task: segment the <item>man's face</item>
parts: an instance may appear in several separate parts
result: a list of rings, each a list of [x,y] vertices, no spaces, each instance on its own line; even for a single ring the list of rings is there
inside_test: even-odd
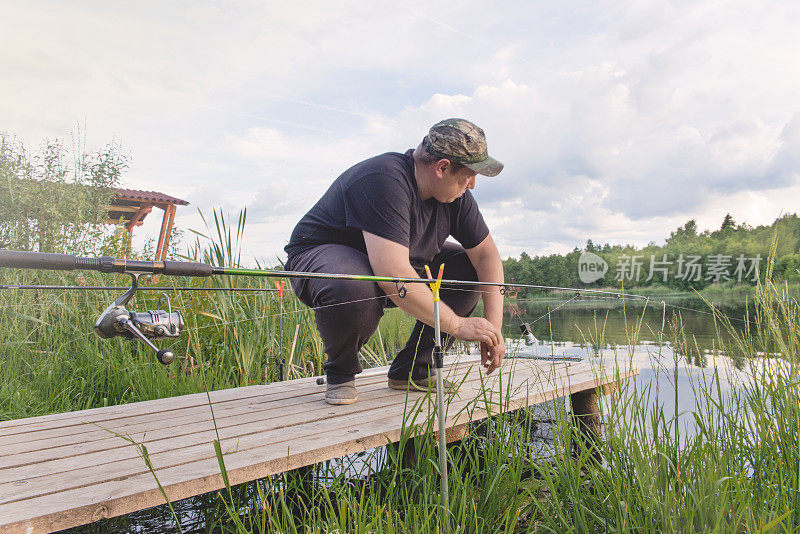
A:
[[[441,170],[442,177],[440,181],[441,186],[439,193],[436,197],[440,202],[449,203],[454,201],[465,193],[467,189],[473,189],[475,186],[476,173],[466,167],[461,167],[458,172],[452,172],[453,166],[449,164]]]

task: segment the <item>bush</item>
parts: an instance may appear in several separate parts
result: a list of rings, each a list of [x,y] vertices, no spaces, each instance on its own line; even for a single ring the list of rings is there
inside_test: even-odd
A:
[[[110,144],[93,154],[86,154],[80,148],[71,154],[60,140],[46,140],[37,153],[30,155],[21,142],[0,131],[0,248],[62,253],[91,254],[100,252],[118,232],[107,226],[107,206],[112,198],[121,176],[128,165],[128,159],[116,144]]]

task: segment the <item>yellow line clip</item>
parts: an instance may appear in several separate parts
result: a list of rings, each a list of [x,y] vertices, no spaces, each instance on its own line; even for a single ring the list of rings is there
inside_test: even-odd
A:
[[[430,287],[433,293],[433,301],[436,302],[440,301],[439,290],[440,290],[444,267],[443,262],[440,266],[439,272],[435,282],[429,284]],[[433,277],[429,268],[428,265],[425,265],[426,276],[430,279],[434,278]]]

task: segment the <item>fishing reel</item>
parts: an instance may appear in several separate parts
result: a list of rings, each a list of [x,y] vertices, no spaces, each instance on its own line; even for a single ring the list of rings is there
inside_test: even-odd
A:
[[[168,296],[161,295],[166,298],[167,311],[160,309],[141,312],[130,311],[125,307],[139,287],[138,278],[142,273],[128,272],[132,279],[132,286],[121,296],[114,301],[97,319],[94,325],[95,332],[102,338],[122,337],[130,340],[139,339],[155,352],[159,362],[165,365],[170,364],[175,358],[174,353],[167,349],[159,349],[151,340],[179,337],[184,325],[182,316],[178,310],[173,311]],[[161,297],[156,305],[161,308]]]

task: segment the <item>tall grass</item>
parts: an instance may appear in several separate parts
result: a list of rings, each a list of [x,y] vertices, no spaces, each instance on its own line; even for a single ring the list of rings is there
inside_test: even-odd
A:
[[[720,354],[745,363],[743,370],[727,377],[722,366],[687,375],[696,400],[670,413],[663,403],[677,396],[679,366],[691,366],[688,336],[677,317],[671,321],[672,332],[660,332],[673,343],[658,347],[657,363],[674,376],[672,389],[656,388],[631,379],[602,402],[604,440],[597,444],[578,439],[565,403],[552,403],[545,414],[527,408],[473,426],[465,440],[449,447],[451,522],[457,532],[800,532],[800,407],[798,403],[800,340],[800,305],[770,282],[756,288],[752,310],[753,328],[736,330],[718,313]],[[279,303],[274,293],[180,293],[172,301],[185,312],[188,334],[171,346],[183,360],[166,369],[139,343],[98,339],[90,330],[94,318],[116,295],[103,292],[24,292],[0,290],[0,328],[6,340],[0,354],[0,418],[10,418],[108,405],[278,379],[277,361],[289,352],[297,325],[301,326],[292,359],[292,377],[319,372],[323,356],[312,313],[291,296],[284,296],[284,336],[279,338]],[[376,452],[364,477],[347,477],[326,464],[271,477],[175,506],[180,521],[199,516],[198,528],[218,532],[442,532],[436,444],[426,436],[409,441],[408,431],[400,444]],[[213,226],[200,237],[193,257],[233,266],[240,260],[239,241],[246,216],[233,225],[215,213]],[[383,364],[403,341],[411,321],[390,309],[363,356]],[[1,283],[75,283],[75,275],[4,271]],[[627,365],[633,354],[608,354],[601,320],[586,345],[606,363]],[[273,282],[263,279],[223,277],[205,281],[161,279],[158,284],[210,284],[266,288]],[[629,347],[635,347],[642,327],[641,308],[625,316]],[[532,446],[532,435],[552,431],[551,447],[542,451]],[[158,295],[139,293],[134,304],[141,309],[154,307]],[[121,283],[118,277],[84,274],[86,284]],[[691,433],[687,429],[680,414],[691,414]],[[86,530],[125,523],[124,517]],[[764,359],[757,354],[781,354]]]
[[[537,426],[535,413],[527,409],[495,418],[473,428],[466,440],[449,448],[452,523],[456,532],[797,532],[800,528],[800,408],[798,404],[798,349],[800,345],[800,306],[771,284],[760,286],[756,295],[754,329],[743,332],[727,325],[735,343],[721,343],[720,350],[729,357],[746,358],[746,369],[728,377],[723,366],[688,375],[695,400],[671,413],[663,407],[663,400],[678,393],[630,380],[603,401],[604,440],[598,444],[579,439],[564,403],[553,404],[547,417],[554,420],[552,450],[543,452],[530,447],[531,434]],[[419,439],[390,448],[384,468],[361,480],[334,478],[315,484],[307,469],[254,483],[258,490],[227,496],[227,510],[238,510],[236,528],[227,513],[217,518],[216,528],[233,532],[441,532],[434,440]],[[679,367],[694,365],[671,344],[659,346],[665,372],[674,373],[676,385]],[[630,316],[630,346],[635,346],[642,324],[640,315]],[[693,431],[681,427],[681,413],[691,413]],[[754,355],[781,351],[781,356],[764,359]],[[415,446],[411,461],[401,451]],[[677,340],[685,332],[663,332]],[[632,355],[619,355],[624,365]],[[724,327],[726,316],[717,317]]]
[[[158,341],[157,346],[172,348],[179,360],[164,368],[142,343],[117,339],[102,340],[91,330],[95,319],[121,292],[105,291],[0,290],[0,328],[4,341],[0,350],[0,420],[98,407],[280,380],[279,360],[288,360],[294,343],[289,377],[320,375],[325,357],[312,312],[288,290],[280,300],[276,292],[168,292],[172,305],[183,313],[186,327],[180,339]],[[220,213],[214,213],[209,225],[190,249],[190,257],[220,265],[235,266],[241,261],[240,245],[246,219],[244,211],[233,225]],[[92,273],[0,270],[0,284],[29,284],[122,286],[127,283],[127,276]],[[380,324],[381,335],[371,338],[363,354],[366,365],[387,363],[405,340],[411,322],[401,311],[389,309]],[[159,277],[155,285],[167,287],[186,286],[240,287],[258,289],[272,288],[273,280],[262,278],[219,276],[207,279]],[[158,291],[139,292],[128,306],[138,311],[156,308],[160,295]],[[279,327],[281,309],[283,313],[283,337]]]

